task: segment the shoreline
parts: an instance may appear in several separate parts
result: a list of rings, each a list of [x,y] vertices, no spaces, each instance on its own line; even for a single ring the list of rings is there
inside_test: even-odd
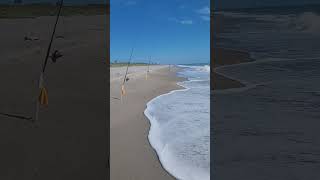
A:
[[[152,123],[151,120],[146,113],[148,106],[148,105],[150,102],[155,100],[161,97],[162,96],[166,95],[179,91],[185,91],[189,89],[179,84],[179,82],[189,81],[188,80],[188,79],[183,77],[179,77],[175,74],[178,72],[183,68],[180,68],[174,67],[173,70],[174,68],[173,72],[174,72],[176,77],[180,79],[176,81],[177,89],[174,89],[168,92],[161,94],[158,95],[153,98],[146,103],[146,107],[144,111],[143,112],[149,123],[149,127],[148,140],[149,144],[152,148],[155,153],[160,164],[164,171],[165,171],[174,179],[176,179],[176,177],[171,173],[169,169],[165,168],[163,164],[162,163],[160,156],[157,152],[156,148],[151,144],[150,136],[149,132],[150,133],[152,127]]]
[[[127,94],[122,104],[119,99],[120,94],[119,90],[121,84],[118,79],[111,81],[110,103],[111,103],[111,133],[111,150],[110,154],[111,158],[111,179],[141,179],[170,180],[176,179],[165,169],[161,163],[160,158],[149,140],[149,133],[151,126],[151,121],[144,113],[147,107],[147,103],[160,96],[175,90],[184,89],[176,83],[184,79],[176,76],[177,69],[169,71],[168,67],[160,67],[162,68],[151,70],[147,81],[145,78],[144,73],[136,73],[137,75],[131,74],[130,79],[126,84],[126,88]],[[121,109],[125,109],[126,113],[122,113]]]
[[[192,166],[188,166],[191,164],[187,164],[181,163],[178,159],[174,161],[175,157],[174,154],[171,154],[170,148],[165,148],[177,143],[177,142],[173,143],[163,144],[165,142],[159,140],[159,136],[164,137],[163,134],[166,130],[162,131],[163,128],[159,128],[159,124],[161,126],[161,121],[166,119],[162,119],[160,114],[164,113],[158,109],[162,109],[163,103],[170,106],[171,103],[175,104],[175,100],[170,101],[170,96],[179,96],[179,93],[188,93],[188,91],[193,89],[194,86],[188,86],[185,82],[200,81],[204,80],[195,80],[186,76],[181,80],[175,83],[181,88],[172,90],[169,92],[159,95],[152,99],[147,103],[147,107],[144,112],[145,116],[149,119],[151,126],[149,132],[148,137],[150,144],[155,151],[160,162],[165,170],[170,174],[177,179],[190,179],[192,176],[192,179],[209,179],[210,175],[207,173],[210,171],[206,171],[198,167]],[[191,170],[190,167],[192,167],[192,173],[187,171],[185,167],[189,167],[187,169]],[[179,121],[181,123],[186,120],[191,120],[187,118],[183,118],[183,121]],[[181,129],[177,129],[177,134],[179,138],[179,130],[181,133]],[[168,113],[169,115],[171,110],[163,110]],[[189,157],[188,152],[185,156]],[[175,107],[179,109],[179,106]],[[178,110],[174,112],[180,112]],[[177,95],[172,95],[177,93]],[[158,133],[160,129],[160,134]],[[166,102],[169,101],[169,103]],[[173,109],[172,108],[167,109]],[[167,132],[170,133],[170,131]]]
[[[251,62],[255,61],[255,60],[251,58],[249,53],[245,51],[241,51],[232,49],[221,48],[217,48],[215,51],[214,64],[213,70],[211,74],[211,76],[213,80],[213,85],[212,87],[213,91],[218,90],[236,89],[245,87],[247,86],[243,83],[237,80],[230,78],[220,73],[217,72],[214,70],[220,67],[226,67],[230,65],[232,65]]]
[[[160,155],[158,154],[157,149],[155,145],[152,145],[151,141],[152,141],[150,136],[150,132],[152,127],[152,121],[153,121],[151,116],[148,112],[147,110],[148,108],[148,104],[154,101],[163,96],[168,95],[175,92],[180,91],[186,91],[190,88],[187,88],[181,85],[179,85],[179,82],[189,81],[188,80],[187,78],[181,78],[181,80],[177,81],[176,85],[180,88],[172,90],[163,94],[161,94],[153,98],[149,101],[148,101],[146,105],[146,109],[144,110],[144,114],[148,120],[149,122],[149,129],[148,140],[149,144],[153,149],[160,163],[162,168],[175,179],[177,178],[169,171],[171,170],[167,168],[162,164],[163,160],[160,159],[162,159]],[[178,71],[177,69],[176,72]]]

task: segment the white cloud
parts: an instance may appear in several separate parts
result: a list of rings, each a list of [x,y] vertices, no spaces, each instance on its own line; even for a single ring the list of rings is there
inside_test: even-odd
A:
[[[168,20],[171,21],[178,22],[178,19],[174,17],[169,17]]]
[[[180,23],[182,24],[189,25],[193,24],[193,21],[191,20],[181,20]]]
[[[210,8],[207,6],[206,6],[202,7],[202,8],[195,11],[195,12],[199,14],[201,19],[205,21],[210,21]]]
[[[128,1],[124,4],[128,6],[135,5],[138,3],[136,1]]]
[[[202,20],[209,21],[210,21],[210,16],[200,16]]]
[[[167,18],[169,19],[167,20],[172,21],[180,24],[187,25],[192,25],[193,23],[193,21],[188,19],[181,20],[180,18],[180,20],[174,17]]]
[[[209,15],[210,13],[210,8],[207,6],[204,7],[200,9],[196,10],[197,13],[205,15]]]

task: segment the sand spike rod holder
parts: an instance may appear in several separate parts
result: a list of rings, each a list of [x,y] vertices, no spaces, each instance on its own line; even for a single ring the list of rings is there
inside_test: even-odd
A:
[[[63,0],[61,0],[59,5],[59,9],[56,19],[51,37],[46,54],[46,56],[43,64],[41,74],[40,72],[39,85],[39,90],[40,92],[37,101],[35,117],[35,120],[33,121],[37,121],[39,117],[39,113],[40,105],[44,105],[47,106],[48,104],[48,96],[46,88],[43,86],[45,86],[44,79],[45,71],[49,57],[50,52],[56,29],[59,19],[61,12],[61,11],[63,4]]]

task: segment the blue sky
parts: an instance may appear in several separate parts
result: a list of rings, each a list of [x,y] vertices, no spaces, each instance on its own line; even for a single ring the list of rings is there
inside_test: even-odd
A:
[[[178,64],[187,63],[210,62],[210,27],[209,14],[210,0],[163,0],[159,1],[147,0],[110,0],[111,5],[110,28],[111,61],[118,60],[128,60],[131,52],[131,48],[134,47],[133,61],[146,62],[150,55],[153,62],[158,62],[164,64]]]

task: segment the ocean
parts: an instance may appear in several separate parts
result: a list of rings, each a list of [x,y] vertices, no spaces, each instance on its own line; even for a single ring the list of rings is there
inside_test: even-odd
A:
[[[222,23],[223,28],[219,28],[214,41],[217,47],[222,47],[247,50],[257,61],[266,60],[267,58],[288,60],[289,59],[311,59],[318,58],[320,54],[320,31],[320,6],[291,7],[250,9],[242,9],[231,11],[220,11],[216,12],[216,17],[223,18]]]
[[[213,102],[215,119],[212,127],[218,127],[219,132],[213,132],[213,136],[218,133],[217,141],[221,137],[232,142],[219,142],[224,144],[223,150],[232,149],[226,156],[222,161],[233,167],[239,167],[242,171],[238,174],[240,179],[251,179],[257,175],[263,179],[320,179],[319,174],[315,174],[314,162],[319,162],[320,158],[317,154],[320,148],[319,137],[320,98],[320,6],[294,7],[247,9],[216,12],[216,17],[222,25],[215,33],[215,43],[217,47],[247,51],[255,61],[247,63],[218,67],[216,72],[241,82],[247,87],[218,91],[214,92]],[[227,172],[235,174],[235,168]],[[215,151],[216,158],[220,152]],[[250,149],[246,147],[253,145]]]
[[[182,70],[178,72],[178,76],[186,78],[188,80],[177,83],[185,89],[171,91],[170,93],[164,94],[157,97],[147,103],[147,107],[144,113],[150,121],[151,125],[148,137],[152,146],[156,151],[163,167],[172,175],[178,179],[185,180],[210,180],[210,66],[206,65],[202,66],[189,66],[181,65]]]
[[[242,9],[235,11],[220,11],[215,13],[222,18],[223,28],[216,33],[215,42],[218,47],[248,51],[255,62],[234,65],[218,68],[217,72],[242,82],[253,88],[252,91],[257,90],[259,85],[282,91],[285,98],[290,92],[296,92],[303,89],[312,92],[318,92],[320,87],[319,83],[320,77],[320,71],[317,71],[320,67],[320,6],[307,6],[303,7],[292,7],[249,9]],[[288,89],[289,84],[297,87]],[[308,78],[308,82],[304,81]]]

